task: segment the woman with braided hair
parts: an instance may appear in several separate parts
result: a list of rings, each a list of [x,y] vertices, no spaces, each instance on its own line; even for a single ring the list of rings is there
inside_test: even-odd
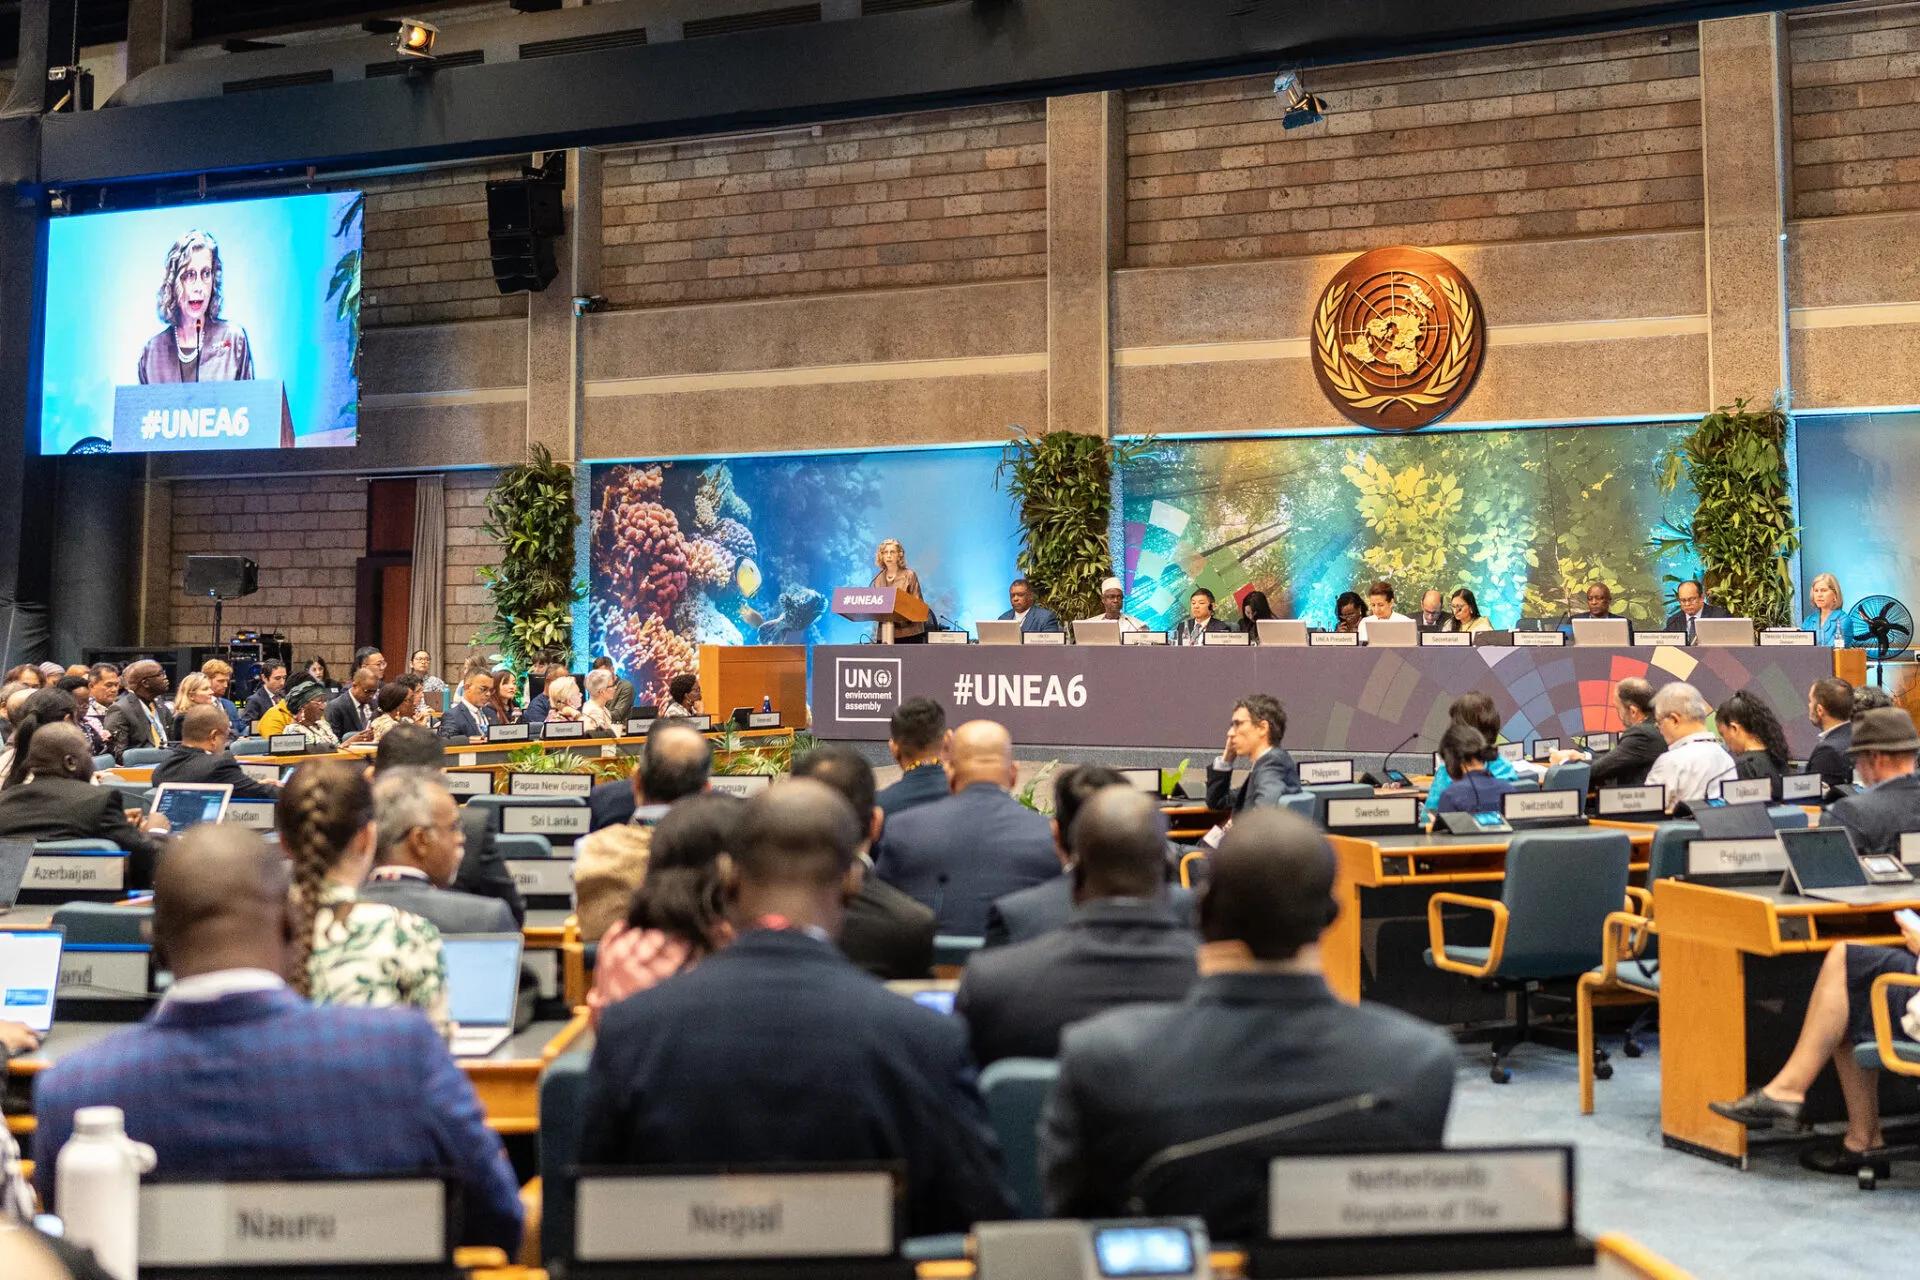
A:
[[[321,1005],[408,1006],[419,1008],[444,1035],[449,1029],[441,935],[432,923],[388,905],[355,901],[371,867],[376,846],[372,789],[362,771],[342,761],[318,761],[300,766],[283,789],[277,809],[277,828],[292,865],[295,924],[290,981],[296,990]]]

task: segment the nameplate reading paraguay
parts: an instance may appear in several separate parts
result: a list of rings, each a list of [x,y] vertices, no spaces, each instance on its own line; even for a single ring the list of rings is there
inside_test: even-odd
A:
[[[1567,1147],[1363,1156],[1304,1156],[1273,1160],[1269,1180],[1269,1231],[1274,1240],[1357,1239],[1381,1236],[1467,1235],[1570,1231],[1572,1223],[1571,1151]]]
[[[651,1262],[762,1258],[887,1257],[895,1250],[895,1187],[888,1172],[737,1175],[694,1177],[591,1176],[580,1179],[576,1191],[576,1256],[583,1262]]]
[[[755,775],[717,775],[709,778],[709,789],[717,793],[726,794],[748,799],[768,789],[774,780],[771,775],[759,774]]]
[[[448,1261],[445,1187],[434,1179],[374,1179],[361,1181],[161,1183],[140,1188],[139,1262],[142,1267],[184,1267],[230,1265],[422,1265]]]
[[[590,810],[583,806],[562,806],[514,805],[501,808],[501,829],[503,834],[540,834],[550,838],[583,835],[589,831]]]

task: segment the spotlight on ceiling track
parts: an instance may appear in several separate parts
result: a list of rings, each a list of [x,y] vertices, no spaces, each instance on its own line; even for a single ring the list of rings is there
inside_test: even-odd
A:
[[[432,23],[414,19],[401,18],[394,39],[394,50],[403,58],[430,60],[435,57],[433,50],[438,36],[438,28]]]
[[[1326,117],[1327,107],[1324,99],[1307,91],[1303,86],[1299,71],[1286,71],[1277,76],[1273,85],[1273,93],[1285,103],[1282,124],[1288,130],[1319,123]]]

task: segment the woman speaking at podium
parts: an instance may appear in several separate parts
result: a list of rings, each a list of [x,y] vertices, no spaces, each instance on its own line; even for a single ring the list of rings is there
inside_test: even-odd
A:
[[[916,572],[907,566],[903,545],[896,539],[886,539],[881,542],[876,550],[875,563],[879,568],[870,583],[870,587],[888,587],[900,592],[906,592],[924,600],[921,584]],[[926,625],[920,622],[895,624],[893,631],[893,643],[926,643]],[[875,640],[879,639],[879,627],[875,626]]]

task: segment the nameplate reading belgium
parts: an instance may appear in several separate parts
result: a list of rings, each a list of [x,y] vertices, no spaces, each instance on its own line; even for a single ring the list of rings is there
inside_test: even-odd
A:
[[[166,383],[121,385],[114,389],[113,452],[272,449],[282,447],[282,418],[283,384],[278,380]]]

